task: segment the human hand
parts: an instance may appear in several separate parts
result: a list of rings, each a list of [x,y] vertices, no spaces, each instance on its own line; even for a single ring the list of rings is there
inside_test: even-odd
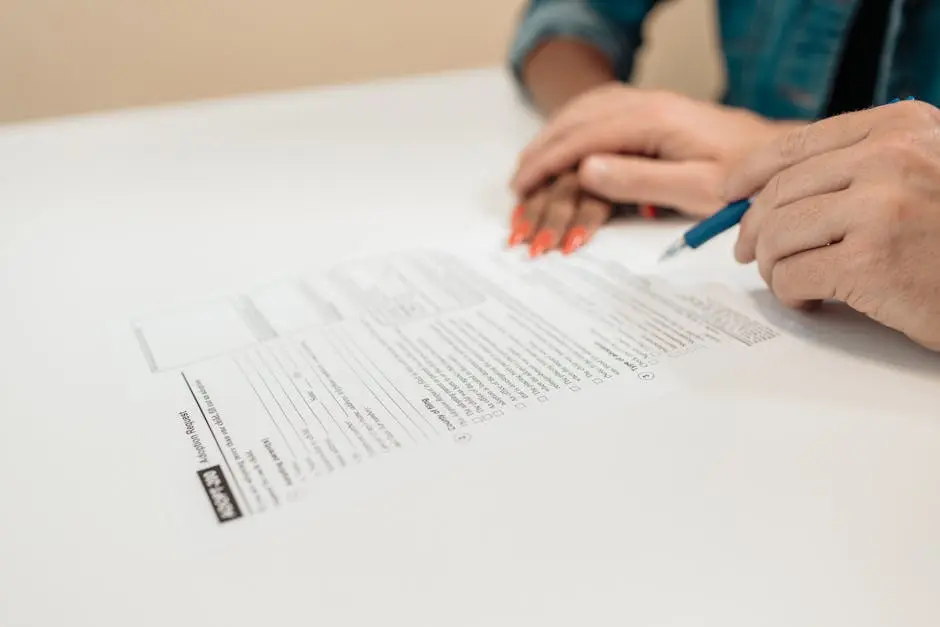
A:
[[[581,192],[576,172],[568,172],[544,184],[519,205],[513,214],[509,246],[515,246],[524,242],[530,242],[530,257],[536,257],[559,246],[565,254],[570,254],[585,244],[596,231],[610,216],[612,209],[611,203]]]
[[[743,220],[734,254],[741,263],[757,262],[763,278],[780,301],[796,308],[827,299],[838,300],[932,349],[940,351],[940,110],[922,102],[903,102],[827,119],[789,134],[752,154],[729,177],[726,199],[747,197],[763,187]]]
[[[669,92],[643,90],[617,84],[599,87],[575,99],[555,116],[521,154],[511,186],[519,199],[525,199],[548,180],[577,167],[578,181],[583,190],[615,202],[668,207],[696,216],[709,215],[721,207],[723,186],[732,164],[744,154],[792,127],[763,119],[747,111],[698,101]]]

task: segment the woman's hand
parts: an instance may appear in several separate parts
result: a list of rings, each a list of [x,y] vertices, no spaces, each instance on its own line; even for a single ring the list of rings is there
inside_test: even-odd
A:
[[[513,246],[526,242],[530,242],[530,256],[535,257],[556,248],[560,248],[564,254],[570,254],[585,244],[596,231],[610,216],[613,206],[608,202],[581,191],[576,172],[569,172],[545,183],[520,204],[513,215],[509,245]]]

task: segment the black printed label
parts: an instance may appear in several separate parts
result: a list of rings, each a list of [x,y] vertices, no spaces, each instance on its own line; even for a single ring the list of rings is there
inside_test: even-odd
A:
[[[238,519],[243,515],[219,465],[196,472],[205,490],[219,522],[223,523]]]

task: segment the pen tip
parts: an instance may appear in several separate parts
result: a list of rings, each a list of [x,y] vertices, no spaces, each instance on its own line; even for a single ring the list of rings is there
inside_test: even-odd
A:
[[[669,247],[661,256],[659,260],[661,262],[665,261],[675,256],[685,248],[686,246],[684,239],[680,239]]]

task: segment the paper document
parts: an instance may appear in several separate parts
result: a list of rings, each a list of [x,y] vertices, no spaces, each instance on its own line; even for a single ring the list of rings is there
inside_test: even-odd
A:
[[[136,320],[134,332],[152,372],[170,439],[175,442],[174,493],[192,493],[193,516],[216,526],[265,514],[305,499],[311,485],[369,463],[373,472],[390,458],[403,458],[423,449],[467,446],[500,423],[534,430],[553,416],[553,408],[577,400],[577,408],[589,408],[605,394],[619,399],[644,398],[668,387],[669,364],[694,351],[756,345],[777,337],[773,329],[716,301],[675,291],[664,283],[632,274],[623,265],[584,255],[568,258],[553,255],[534,262],[503,253],[471,260],[447,253],[418,251],[343,264],[323,273],[300,276],[232,297]]]

